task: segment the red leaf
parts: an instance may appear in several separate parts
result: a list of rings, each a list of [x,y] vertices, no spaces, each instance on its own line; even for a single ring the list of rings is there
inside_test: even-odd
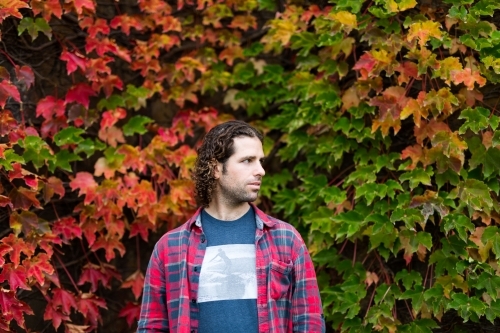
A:
[[[26,2],[18,0],[4,0],[3,2],[2,0],[2,4],[0,7],[0,24],[2,23],[4,19],[10,16],[13,16],[20,19],[24,17],[22,15],[19,11],[19,9],[24,8],[29,8],[29,6]]]
[[[12,233],[0,240],[1,243],[8,245],[13,249],[9,254],[10,259],[13,264],[17,267],[20,262],[20,254],[23,253],[29,258],[34,254],[35,247],[30,244],[25,242],[23,239],[19,238]]]
[[[19,266],[15,267],[12,263],[10,263],[3,265],[2,270],[0,274],[0,282],[6,281],[8,282],[11,290],[15,290],[19,288],[28,290],[32,289],[26,284],[27,280],[26,270],[24,266]]]
[[[126,251],[125,247],[120,238],[115,236],[102,236],[102,234],[92,246],[91,250],[95,252],[100,249],[104,249],[106,253],[105,254],[106,260],[109,262],[115,258],[115,254],[114,250],[117,250],[122,258]]]
[[[139,319],[141,305],[136,303],[128,302],[125,307],[121,309],[119,313],[119,317],[125,317],[126,319],[127,324],[130,326]]]
[[[87,37],[86,45],[85,46],[85,51],[90,54],[93,50],[101,57],[105,55],[105,54],[109,52],[109,53],[118,55],[117,53],[119,49],[117,45],[107,37],[102,38],[95,38]]]
[[[87,172],[78,172],[75,178],[71,180],[69,184],[72,191],[79,189],[79,195],[81,195],[86,194],[90,192],[94,192],[98,185],[95,181],[93,175]]]
[[[60,235],[62,241],[66,244],[70,244],[70,240],[74,239],[75,237],[81,239],[82,235],[82,230],[75,218],[69,216],[58,220],[53,224],[52,230],[55,234]]]
[[[133,28],[139,31],[143,30],[144,28],[142,20],[136,17],[126,15],[122,15],[120,16],[116,16],[111,20],[110,25],[111,28],[115,29],[119,26],[121,26],[121,30],[128,36],[130,33],[130,29]]]
[[[32,309],[24,302],[21,301],[16,298],[16,292],[12,290],[8,290],[1,288],[0,291],[0,309],[2,309],[2,314],[7,321],[14,319],[21,328],[25,328],[24,321],[24,314],[32,315],[33,313]]]
[[[93,292],[97,291],[98,285],[100,281],[102,282],[106,280],[106,276],[100,266],[90,263],[89,263],[84,266],[81,274],[77,284],[82,285],[88,282],[92,285],[90,291]]]
[[[15,68],[16,75],[18,80],[18,82],[25,84],[28,89],[32,86],[35,80],[33,72],[31,68],[27,66],[24,66],[20,67],[16,65]]]
[[[76,12],[80,15],[83,13],[84,7],[88,9],[90,12],[94,13],[95,11],[95,6],[94,1],[90,0],[66,0],[66,3],[73,2],[74,7],[76,8]]]
[[[85,221],[81,224],[82,231],[85,236],[90,247],[94,244],[96,237],[95,233],[103,228],[103,223],[99,223],[94,220],[90,219]]]
[[[5,255],[9,253],[13,250],[12,247],[6,244],[0,244],[0,266],[3,266],[5,262],[5,258],[4,260]]]
[[[146,218],[140,218],[133,222],[130,226],[130,233],[129,237],[131,237],[135,236],[139,234],[144,241],[147,242],[148,240],[148,236],[149,230],[155,230],[155,225],[152,223]]]
[[[0,106],[4,109],[7,99],[11,97],[18,102],[20,102],[21,101],[20,94],[16,86],[11,83],[11,82],[4,80],[0,82]],[[1,8],[0,11],[1,13]]]
[[[41,134],[42,138],[46,138],[49,137],[51,138],[58,132],[62,129],[67,127],[68,125],[67,119],[64,115],[59,117],[47,119],[42,123],[41,130]]]
[[[376,59],[369,53],[368,52],[364,54],[363,54],[356,63],[353,67],[354,70],[359,70],[362,78],[364,80],[368,79],[369,74],[371,73],[377,63]]]
[[[50,257],[45,253],[40,253],[30,259],[23,260],[23,265],[26,267],[29,278],[34,277],[39,284],[43,286],[45,281],[44,274],[50,275],[54,273],[54,267],[49,263]]]
[[[59,288],[55,288],[53,291],[52,305],[57,308],[61,308],[62,312],[66,314],[70,314],[71,310],[71,308],[77,309],[77,305],[75,295],[67,290]]]
[[[49,302],[50,303],[46,305],[43,318],[45,320],[52,320],[52,323],[55,329],[57,330],[63,321],[71,321],[69,315],[62,312],[58,309],[53,307],[53,305]]]
[[[102,115],[102,119],[100,124],[101,128],[105,128],[113,126],[118,120],[123,119],[127,116],[127,112],[125,109],[121,108],[117,108],[113,110],[105,111]]]
[[[72,102],[76,102],[88,108],[89,106],[89,100],[90,96],[97,96],[96,92],[87,84],[83,83],[80,83],[70,88],[66,95],[65,101],[66,105]]]
[[[92,326],[96,326],[98,322],[102,320],[102,318],[99,313],[99,307],[107,309],[105,301],[99,298],[95,295],[90,293],[82,293],[78,300],[78,311],[84,315],[90,322]]]
[[[136,300],[138,300],[142,293],[143,288],[144,284],[144,275],[138,270],[128,277],[123,283],[121,287],[122,288],[131,288]]]
[[[48,22],[50,21],[52,13],[56,18],[61,18],[62,14],[62,9],[61,5],[58,0],[31,0],[31,5],[34,15],[39,15],[37,14],[42,13],[43,18]]]
[[[111,146],[116,148],[118,143],[125,143],[125,139],[122,130],[114,126],[109,127],[105,128],[100,128],[98,135],[99,138],[107,143]]]
[[[99,33],[104,36],[108,36],[110,32],[110,28],[106,20],[101,18],[97,18],[93,24],[89,26],[87,31],[89,35],[91,38],[95,38]]]
[[[62,181],[58,178],[54,176],[51,176],[44,184],[43,188],[44,190],[43,192],[45,203],[49,202],[55,193],[56,194],[61,198],[65,195],[65,190]]]
[[[13,188],[9,194],[9,197],[13,204],[15,209],[19,209],[28,210],[32,205],[37,208],[41,208],[40,203],[36,197],[37,193],[36,191],[32,191],[23,187],[17,189]]]
[[[18,127],[18,123],[16,119],[12,117],[12,113],[8,110],[2,110],[4,111],[0,111],[0,136],[2,136],[12,133],[10,132]]]
[[[119,76],[115,75],[107,75],[105,76],[100,78],[96,81],[92,83],[92,88],[96,91],[100,91],[102,88],[107,98],[113,93],[114,88],[118,89],[119,90],[123,90],[123,82]]]
[[[36,108],[36,117],[42,116],[46,119],[50,119],[54,116],[58,117],[65,115],[65,106],[63,100],[57,99],[53,96],[47,96],[39,101]]]
[[[12,209],[13,209],[13,205],[11,201],[8,197],[1,195],[0,196],[0,207],[4,207],[8,206]]]
[[[75,71],[78,67],[79,68],[83,71],[87,70],[86,69],[86,60],[84,56],[76,52],[75,53],[69,52],[65,49],[61,54],[60,59],[66,61],[67,71],[68,75]]]

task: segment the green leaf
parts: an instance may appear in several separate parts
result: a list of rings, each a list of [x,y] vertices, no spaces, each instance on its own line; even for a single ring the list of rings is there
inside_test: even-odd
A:
[[[25,161],[24,158],[15,153],[13,149],[9,149],[4,151],[4,158],[0,158],[0,165],[4,167],[4,169],[8,171],[13,170],[12,165],[12,163],[19,163],[24,164]]]
[[[497,260],[498,259],[500,258],[500,231],[498,227],[492,226],[490,226],[485,229],[481,238],[481,240],[486,247],[487,244],[491,244],[493,253],[495,254]]]
[[[421,286],[422,284],[422,277],[420,273],[414,270],[415,271],[408,272],[405,268],[397,273],[395,277],[395,281],[397,281],[401,280],[406,290],[408,290],[412,288],[414,284],[417,286]]]
[[[64,149],[60,151],[55,155],[55,161],[49,161],[49,171],[54,172],[57,167],[67,171],[72,172],[72,169],[70,163],[75,161],[79,161],[82,160],[79,156]]]
[[[403,325],[398,332],[400,331],[403,333],[433,333],[432,329],[435,328],[439,328],[439,327],[434,320],[425,318],[423,319],[418,319],[406,325]]]
[[[424,170],[421,168],[415,168],[414,170],[404,173],[400,175],[400,181],[403,182],[408,180],[410,185],[410,189],[414,189],[415,188],[420,184],[431,186],[431,179],[430,177],[433,173],[432,169],[428,168],[428,170]]]
[[[478,107],[474,109],[470,108],[467,108],[460,113],[459,119],[466,119],[466,120],[459,130],[459,133],[462,134],[466,133],[467,129],[469,129],[476,134],[480,131],[488,127],[489,125],[489,121],[490,111],[487,109],[482,107]]]
[[[472,232],[475,230],[475,227],[468,217],[462,214],[449,214],[442,219],[442,225],[446,234],[448,234],[452,230],[457,232],[459,236],[463,241],[467,241],[469,237],[468,236],[467,231]]]
[[[95,152],[97,150],[101,151],[105,149],[106,148],[106,144],[101,141],[97,139],[93,140],[89,138],[87,138],[78,144],[78,146],[73,151],[77,154],[82,153],[82,152],[88,157],[92,156]]]
[[[497,297],[498,290],[500,290],[500,277],[494,274],[492,275],[488,273],[484,272],[479,276],[479,277],[473,286],[477,289],[482,289],[486,290],[488,294],[492,299],[496,301]]]
[[[25,30],[30,35],[33,41],[38,37],[38,33],[41,32],[45,34],[50,40],[52,36],[52,30],[50,26],[44,18],[39,17],[34,20],[30,17],[25,17],[19,22],[18,29],[18,34],[21,35]]]
[[[493,205],[493,201],[490,195],[490,191],[487,185],[483,182],[479,180],[473,179],[468,179],[468,180],[460,182],[458,186],[450,193],[450,197],[457,197],[461,200],[461,204],[465,204],[472,210],[477,210],[479,211],[484,210],[488,215]]]
[[[113,110],[119,107],[123,107],[126,105],[124,97],[114,94],[110,96],[111,97],[101,99],[98,103],[97,107],[100,111],[105,110]]]
[[[136,134],[134,133],[142,134],[140,135],[147,133],[148,130],[144,126],[148,124],[154,122],[151,118],[144,116],[137,115],[137,116],[132,117],[123,127],[123,132],[125,136],[130,136]]]
[[[70,126],[68,127],[63,129],[54,135],[54,141],[56,145],[61,146],[69,144],[78,144],[85,140],[80,136],[86,132],[82,129],[73,127],[74,126]]]
[[[414,288],[406,290],[399,298],[403,300],[407,299],[411,299],[412,303],[412,307],[413,309],[416,313],[420,312],[420,310],[424,301],[424,296],[423,287],[420,285],[416,285]]]

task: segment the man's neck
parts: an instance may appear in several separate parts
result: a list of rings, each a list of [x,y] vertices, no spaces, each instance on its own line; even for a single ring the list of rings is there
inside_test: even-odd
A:
[[[209,206],[205,208],[205,211],[213,217],[219,220],[226,221],[233,221],[238,219],[248,212],[250,206],[247,202],[236,205],[228,205],[225,203],[217,202],[217,200],[212,200],[209,205]]]

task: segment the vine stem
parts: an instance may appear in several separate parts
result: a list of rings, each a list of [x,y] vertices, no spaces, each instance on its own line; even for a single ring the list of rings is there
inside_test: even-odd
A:
[[[141,266],[140,253],[140,249],[139,238],[137,234],[136,236],[136,244],[137,260],[137,269],[140,270]]]
[[[365,315],[365,319],[367,317],[369,310],[371,307],[374,297],[376,290],[375,286],[373,291],[369,302],[368,305]]]
[[[69,272],[66,267],[57,253],[54,253],[54,254],[59,262],[61,266],[66,273],[71,282],[77,293],[81,292],[80,291],[77,285]]]

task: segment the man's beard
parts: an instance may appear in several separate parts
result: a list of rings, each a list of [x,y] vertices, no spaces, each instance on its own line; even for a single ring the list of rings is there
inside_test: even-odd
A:
[[[247,191],[243,188],[239,187],[230,186],[219,183],[219,187],[218,189],[220,198],[228,204],[236,206],[242,203],[252,202],[256,200],[258,196],[258,191]]]

